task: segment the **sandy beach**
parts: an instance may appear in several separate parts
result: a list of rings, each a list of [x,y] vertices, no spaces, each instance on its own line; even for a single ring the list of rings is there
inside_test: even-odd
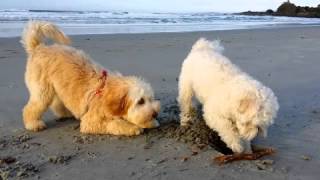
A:
[[[142,76],[152,84],[157,97],[162,103],[162,111],[159,118],[163,124],[177,118],[175,99],[177,95],[177,78],[179,74],[181,63],[188,53],[193,43],[200,37],[205,37],[209,39],[220,39],[225,48],[225,55],[247,72],[274,90],[279,99],[280,110],[274,125],[270,128],[267,139],[258,138],[253,143],[260,146],[272,147],[276,149],[276,154],[254,161],[242,161],[220,166],[213,162],[213,157],[220,154],[210,147],[193,154],[193,146],[173,138],[148,133],[132,138],[125,138],[110,136],[87,136],[80,133],[78,127],[79,122],[72,119],[57,122],[55,118],[49,111],[44,117],[49,129],[36,133],[24,131],[21,114],[21,110],[29,97],[24,82],[24,72],[26,61],[26,55],[20,43],[18,38],[0,38],[0,158],[7,157],[13,158],[12,162],[0,162],[0,177],[35,179],[182,179],[299,179],[319,179],[320,155],[320,85],[319,81],[320,73],[320,27],[292,27],[287,28],[239,30],[183,33],[96,35],[86,35],[72,36],[73,46],[83,50],[97,62],[107,68],[113,70],[117,70],[126,75],[133,75]]]

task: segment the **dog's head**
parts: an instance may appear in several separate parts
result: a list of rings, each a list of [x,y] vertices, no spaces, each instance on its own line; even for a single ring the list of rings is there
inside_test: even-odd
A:
[[[139,78],[133,77],[126,77],[125,81],[119,81],[115,80],[111,82],[106,85],[108,90],[105,94],[105,105],[109,107],[107,107],[108,112],[115,116],[118,116],[136,125],[141,128],[154,128],[160,126],[156,118],[160,110],[160,102],[155,100],[153,91],[150,85],[146,82]]]
[[[255,94],[249,94],[240,100],[237,110],[238,118],[240,120],[235,122],[239,133],[241,137],[245,139],[250,141],[258,135],[258,134],[266,138],[268,132],[268,128],[273,122],[279,108],[277,100],[272,91],[268,88],[264,88],[261,90],[265,92],[259,93],[259,97]]]

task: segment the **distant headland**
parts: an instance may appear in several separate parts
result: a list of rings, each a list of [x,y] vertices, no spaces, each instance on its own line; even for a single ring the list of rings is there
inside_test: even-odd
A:
[[[270,16],[280,16],[299,17],[316,18],[320,18],[320,4],[316,7],[310,7],[306,6],[302,7],[303,6],[297,6],[289,1],[283,3],[278,7],[276,11],[274,11],[270,9],[266,11],[262,12],[253,11],[249,11],[238,13],[236,14],[245,15],[265,16],[267,15]]]

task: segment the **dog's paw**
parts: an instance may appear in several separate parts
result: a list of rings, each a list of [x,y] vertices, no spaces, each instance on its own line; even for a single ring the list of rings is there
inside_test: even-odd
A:
[[[46,129],[46,124],[42,121],[32,121],[34,122],[29,122],[25,124],[25,128],[28,130],[38,132],[36,131],[41,131],[45,129]]]
[[[239,143],[232,143],[230,146],[230,147],[234,153],[242,153],[244,151],[244,147]]]
[[[143,133],[144,129],[142,128],[137,127],[133,127],[131,128],[130,129],[128,135],[131,136],[139,135]]]
[[[253,152],[251,148],[250,149],[246,149],[242,152],[249,154],[252,154]]]
[[[143,128],[139,128],[135,131],[135,135],[139,135],[143,133],[144,131],[144,129]]]
[[[190,125],[193,121],[193,120],[190,116],[186,115],[181,115],[180,118],[181,116],[180,121],[180,125],[182,126],[186,126]]]
[[[180,124],[180,126],[189,126],[191,123],[188,121],[181,121]]]

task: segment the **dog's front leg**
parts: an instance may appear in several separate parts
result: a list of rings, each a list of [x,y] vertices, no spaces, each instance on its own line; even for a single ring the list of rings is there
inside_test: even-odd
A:
[[[230,120],[225,118],[223,118],[220,116],[204,113],[204,118],[206,122],[207,125],[212,129],[217,131],[222,140],[226,143],[229,148],[231,148],[234,153],[241,153],[244,151],[244,147],[242,146],[240,137],[234,130],[234,126]]]
[[[251,141],[243,140],[243,143],[245,148],[244,149],[244,153],[252,153],[253,152],[251,146]]]
[[[189,73],[184,69],[182,69],[181,72],[179,79],[179,95],[177,99],[180,109],[180,124],[183,126],[185,126],[189,124],[193,120],[192,115],[195,111],[195,109],[192,104],[193,91],[192,86],[191,80],[185,77],[187,77],[186,73]]]
[[[193,91],[190,82],[182,76],[180,76],[179,87],[179,95],[177,99],[180,109],[180,124],[183,126],[185,126],[189,124],[193,121],[193,117],[192,117],[195,113],[196,111],[192,103]]]
[[[122,119],[117,119],[107,122],[106,127],[106,131],[110,134],[117,135],[132,136],[141,134],[143,131],[143,129],[139,127],[132,123]]]
[[[91,116],[85,116],[81,119],[80,128],[80,132],[88,134],[108,134],[117,135],[132,136],[141,134],[143,131],[143,129],[125,120],[119,118],[107,120],[107,119],[96,118]]]

